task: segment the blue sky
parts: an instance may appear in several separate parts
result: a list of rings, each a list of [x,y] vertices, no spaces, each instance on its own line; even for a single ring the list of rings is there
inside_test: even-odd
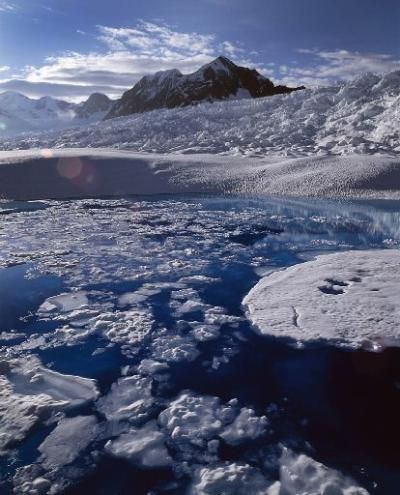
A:
[[[256,68],[275,81],[296,84],[317,85],[350,78],[367,71],[379,72],[400,69],[400,0],[0,0],[0,90],[17,90],[29,96],[38,97],[46,94],[77,101],[98,90],[116,98],[145,74],[176,67],[185,73],[191,72],[220,54],[224,54],[236,62]]]

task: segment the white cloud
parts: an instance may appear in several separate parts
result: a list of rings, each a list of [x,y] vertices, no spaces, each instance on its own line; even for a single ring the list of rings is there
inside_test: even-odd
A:
[[[0,66],[0,73],[2,72],[6,72],[10,70],[10,67],[8,66]]]
[[[323,51],[314,49],[304,49],[300,48],[296,52],[311,57],[311,62],[301,67],[285,66],[280,66],[280,76],[283,82],[293,84],[305,84],[306,86],[325,85],[340,80],[349,80],[361,74],[369,72],[378,73],[384,73],[400,69],[400,59],[387,54],[373,53],[363,53],[344,50]]]
[[[57,96],[76,100],[85,98],[94,91],[105,91],[110,97],[118,97],[126,89],[133,86],[143,75],[176,67],[184,73],[191,73],[220,54],[224,54],[242,63],[250,61],[243,59],[244,48],[227,41],[218,41],[214,35],[201,34],[194,32],[180,32],[165,24],[158,24],[151,22],[140,21],[136,26],[128,28],[105,26],[98,26],[97,39],[104,44],[105,50],[101,52],[84,53],[72,52],[46,58],[40,67],[26,66],[18,76],[18,88],[24,81],[25,93],[29,96],[39,96],[40,88],[45,87],[52,95],[51,88],[53,83]],[[13,86],[13,81],[7,81],[7,87]],[[0,89],[5,85],[0,80]]]
[[[16,5],[7,1],[2,1],[0,0],[0,13],[2,12],[9,13],[13,13],[17,11],[18,9]]]

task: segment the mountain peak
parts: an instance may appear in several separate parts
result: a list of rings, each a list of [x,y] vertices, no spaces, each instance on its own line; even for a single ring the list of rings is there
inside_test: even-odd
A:
[[[111,118],[163,108],[172,108],[231,98],[252,98],[268,96],[284,93],[288,93],[297,89],[283,86],[276,86],[268,79],[253,69],[239,66],[226,57],[219,56],[191,74],[183,75],[176,69],[158,72],[153,75],[144,76],[133,88],[124,93],[121,99],[116,101],[106,118]]]

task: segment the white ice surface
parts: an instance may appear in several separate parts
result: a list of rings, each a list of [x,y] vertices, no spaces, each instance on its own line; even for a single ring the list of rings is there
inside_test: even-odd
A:
[[[98,400],[97,405],[98,410],[110,421],[116,422],[123,421],[139,422],[145,418],[154,402],[151,392],[152,378],[142,378],[138,375],[128,377],[119,379],[112,387],[109,393]]]
[[[62,313],[77,310],[84,306],[88,305],[88,300],[86,294],[83,292],[71,292],[48,298],[40,307],[38,311],[46,313],[47,312],[51,312],[56,310]]]
[[[95,381],[75,376],[64,375],[42,367],[40,362],[34,358],[22,358],[24,359],[2,360],[0,366],[0,450],[8,446],[12,441],[21,441],[35,424],[51,420],[56,413],[70,407],[84,404],[97,398],[98,392]]]
[[[226,463],[211,467],[204,467],[198,468],[194,475],[193,482],[188,495],[269,495],[268,488],[270,484],[259,470],[247,464],[241,463]]]
[[[69,464],[75,460],[79,455],[96,437],[98,433],[98,424],[95,416],[77,416],[70,418],[65,418],[61,420],[53,431],[45,439],[38,448],[42,455],[42,464],[47,469],[63,466]]]
[[[280,481],[275,486],[275,491],[270,494],[283,495],[369,495],[365,489],[358,487],[354,481],[338,472],[323,465],[304,454],[295,454],[288,449],[284,449],[283,453],[280,460]]]
[[[188,456],[196,455],[197,459],[207,456],[213,456],[221,438],[230,445],[238,445],[248,441],[254,440],[265,434],[268,423],[265,416],[258,417],[253,410],[246,408],[239,409],[236,398],[224,405],[218,397],[197,395],[190,392],[183,392],[159,415],[158,421],[163,430],[171,439],[176,449],[177,447]],[[194,454],[195,449],[204,449],[204,455]]]
[[[140,428],[130,430],[126,433],[121,434],[117,439],[108,441],[105,447],[106,451],[113,456],[126,459],[132,463],[145,468],[164,467],[172,464],[172,460],[165,445],[165,436],[160,432],[156,421],[151,421]]]
[[[351,251],[320,256],[311,261],[279,271],[265,277],[252,289],[243,302],[247,309],[250,320],[262,334],[291,338],[301,342],[323,339],[337,344],[356,348],[366,345],[373,348],[400,344],[400,300],[399,296],[400,266],[400,250],[383,250]]]

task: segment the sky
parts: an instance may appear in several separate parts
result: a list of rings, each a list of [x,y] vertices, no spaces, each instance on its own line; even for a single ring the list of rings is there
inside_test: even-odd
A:
[[[0,0],[0,92],[8,90],[17,91],[34,98],[47,95],[72,101],[81,101],[94,92],[103,92],[115,99],[138,81],[143,75],[161,70],[176,68],[189,74],[221,54],[240,64],[255,68],[275,82],[295,85],[304,84],[309,87],[350,79],[366,72],[381,73],[400,69],[400,0]]]

